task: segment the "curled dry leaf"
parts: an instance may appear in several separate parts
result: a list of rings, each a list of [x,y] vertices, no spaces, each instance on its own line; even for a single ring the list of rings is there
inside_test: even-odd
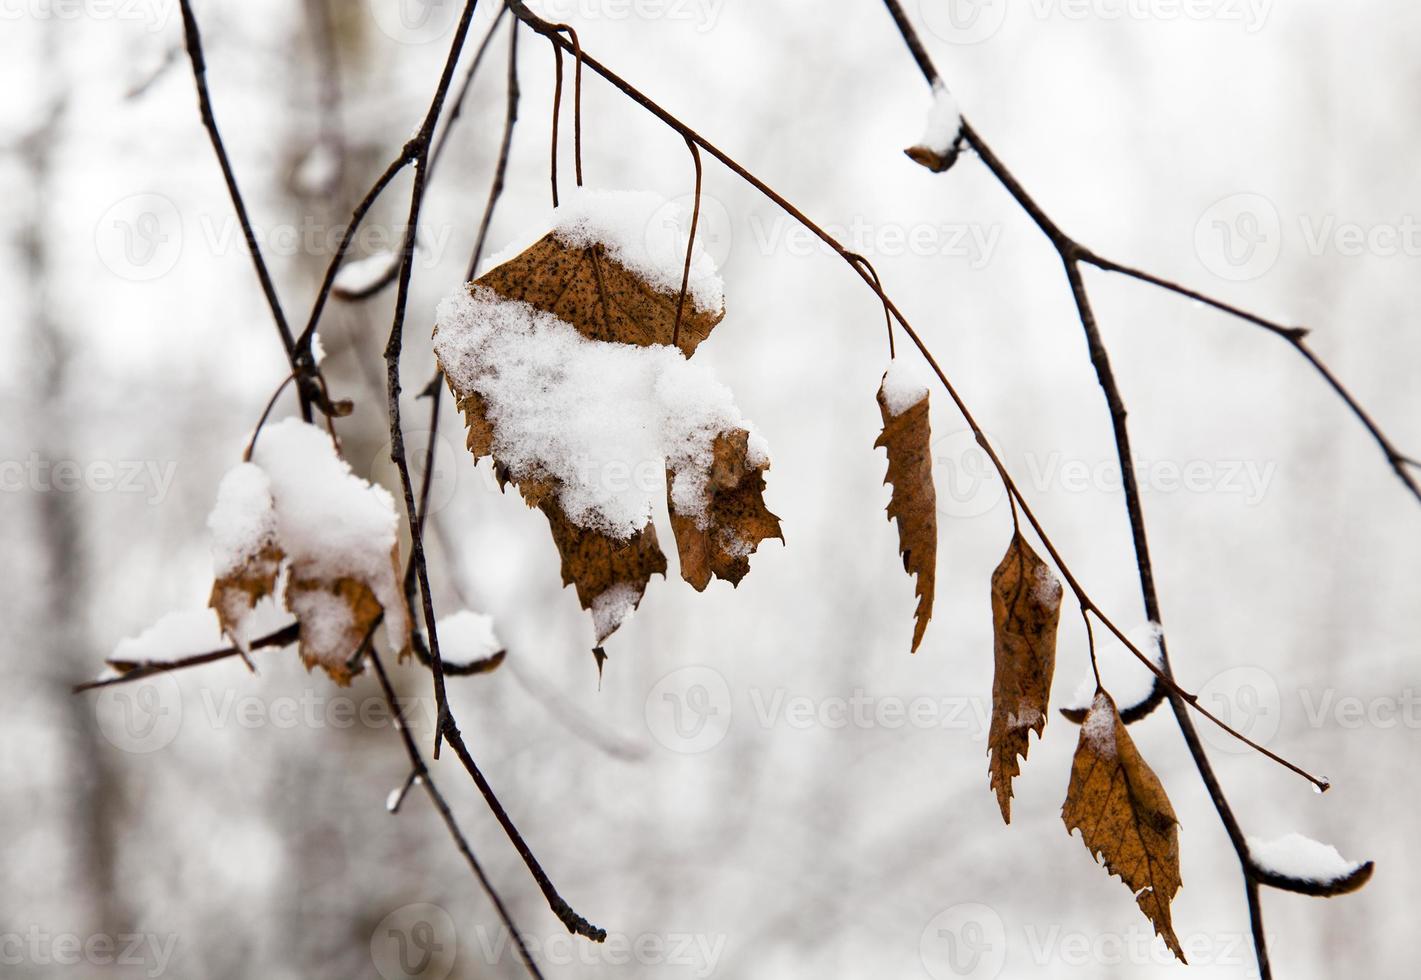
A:
[[[208,605],[216,612],[222,630],[241,651],[248,652],[248,638],[242,625],[260,600],[274,594],[281,565],[284,556],[273,536],[263,540],[251,557],[215,578]]]
[[[300,569],[293,567],[288,578],[285,596],[287,607],[297,618],[299,626],[299,655],[308,669],[319,666],[340,686],[348,685],[353,675],[351,661],[363,642],[373,631],[382,618],[383,608],[370,587],[362,581],[350,577],[328,578],[303,576]],[[402,658],[409,652],[401,651]]]
[[[1091,710],[1082,726],[1062,815],[1068,832],[1078,829],[1087,848],[1135,894],[1137,904],[1181,963],[1186,960],[1172,926],[1170,903],[1181,885],[1177,818],[1159,779],[1141,758],[1110,696],[1099,690]]]
[[[682,262],[678,255],[674,269],[659,268],[642,241],[651,228],[638,218],[632,230],[625,208],[656,208],[644,195],[601,193],[560,208],[555,230],[484,274],[440,308],[435,334],[435,351],[468,427],[468,447],[475,458],[491,457],[501,482],[515,482],[526,503],[544,512],[561,557],[564,584],[575,586],[581,605],[592,613],[599,646],[639,604],[652,574],[665,574],[666,564],[651,518],[653,500],[615,493],[600,470],[616,461],[637,466],[658,458],[665,460],[671,515],[686,581],[703,590],[712,574],[736,583],[748,572],[748,557],[765,537],[780,536],[779,521],[766,508],[762,497],[768,457],[752,439],[727,390],[702,369],[687,370],[687,359],[724,316],[721,284],[708,257],[698,253],[678,332]]]
[[[567,245],[556,232],[550,232],[524,252],[484,274],[476,281],[507,299],[523,301],[568,323],[589,339],[645,346],[673,343],[679,292],[662,290],[612,257],[603,244]],[[705,310],[693,302],[685,303],[677,344],[688,357],[724,317],[724,310]]]
[[[890,378],[891,369],[880,386],[877,398],[883,420],[883,429],[874,446],[887,449],[888,467],[885,482],[893,486],[887,513],[890,519],[896,519],[904,570],[916,578],[917,605],[912,650],[918,649],[931,616],[934,598],[937,543],[936,497],[933,479],[928,395],[925,387],[918,398],[905,406]]]
[[[671,523],[678,547],[682,577],[700,592],[706,588],[712,575],[737,585],[749,570],[749,557],[764,539],[774,537],[783,540],[779,519],[767,509],[763,496],[768,459],[757,457],[750,449],[750,433],[744,429],[718,434],[713,445],[713,461],[705,483],[702,516],[684,515],[678,509],[673,489],[677,474],[668,469],[667,476]]]
[[[287,609],[298,619],[299,654],[309,669],[320,665],[340,685],[348,684],[352,674],[351,660],[382,620],[390,646],[404,658],[410,651],[411,625],[400,582],[397,519],[389,493],[353,474],[327,433],[298,419],[288,419],[264,429],[251,462],[241,464],[225,476],[208,523],[214,537],[215,580],[210,601],[223,630],[241,650],[247,649],[249,620],[257,600],[276,593],[279,573],[285,564],[288,577],[284,598]]]
[[[563,586],[574,585],[581,607],[592,612],[597,643],[601,644],[638,605],[653,574],[665,575],[667,564],[651,522],[625,539],[570,521],[559,502],[556,482],[540,478],[529,478],[515,481],[526,504],[541,511],[547,519],[561,559]],[[476,392],[461,394],[450,379],[450,385],[466,418],[468,430],[467,445],[475,460],[492,455],[494,431],[481,396]],[[501,486],[511,481],[506,471],[498,471]]]
[[[941,173],[951,168],[958,158],[960,151],[956,144],[944,150],[921,145],[915,145],[904,150],[905,155],[915,162],[934,173]]]
[[[556,499],[548,496],[537,504],[546,516],[561,557],[561,571],[564,585],[574,585],[581,605],[592,612],[597,642],[599,646],[638,606],[652,574],[665,575],[667,564],[651,523],[625,540],[581,526],[567,519]]]
[[[1019,760],[1027,756],[1031,731],[1041,734],[1045,725],[1056,655],[1056,638],[1062,595],[1062,584],[1018,532],[992,576],[992,600],[995,666],[992,715],[988,739],[990,785],[994,789],[1004,821],[1009,823],[1013,778],[1019,773]]]

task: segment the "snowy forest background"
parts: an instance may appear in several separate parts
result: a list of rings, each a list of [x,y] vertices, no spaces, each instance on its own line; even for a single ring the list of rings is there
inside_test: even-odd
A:
[[[1056,716],[1018,778],[1014,825],[1003,827],[987,785],[984,735],[991,683],[989,577],[1009,532],[1007,506],[941,398],[934,409],[941,519],[937,612],[920,653],[908,656],[913,598],[888,520],[874,393],[885,362],[881,308],[869,290],[765,201],[708,160],[705,226],[726,278],[728,315],[701,353],[771,443],[767,503],[783,519],[787,545],[765,544],[738,591],[717,582],[703,595],[655,579],[640,613],[615,636],[599,693],[587,618],[561,580],[544,521],[472,464],[451,406],[443,422],[430,543],[437,609],[491,612],[510,656],[494,675],[450,680],[454,709],[485,771],[565,897],[644,956],[570,944],[467,778],[442,762],[442,787],[549,976],[954,977],[936,925],[982,924],[975,975],[1081,977],[1179,976],[1128,897],[1064,831],[1059,816],[1075,731]],[[6,3],[0,33],[0,249],[4,592],[0,935],[147,935],[172,947],[163,976],[379,977],[381,920],[413,903],[439,906],[457,935],[453,977],[522,976],[486,900],[422,796],[391,816],[383,804],[408,767],[387,718],[344,715],[380,701],[368,676],[342,691],[286,653],[259,654],[259,677],[230,660],[155,684],[172,737],[136,744],[117,696],[69,695],[116,646],[171,610],[203,605],[212,580],[204,517],[286,365],[195,107],[176,1],[127,4]],[[1140,453],[1166,625],[1180,679],[1270,747],[1334,781],[1326,795],[1200,726],[1246,831],[1268,837],[1298,830],[1378,866],[1362,892],[1330,901],[1264,892],[1276,972],[1290,978],[1405,975],[1414,881],[1421,514],[1362,430],[1295,354],[1266,333],[1127,280],[1088,274]],[[1421,447],[1415,96],[1421,11],[1406,3],[1096,3],[1015,5],[989,36],[965,36],[931,0],[908,6],[966,113],[1055,218],[1086,245],[1258,311],[1315,327],[1314,344],[1404,449]],[[663,4],[547,0],[536,8],[575,25],[585,46],[869,257],[977,412],[1094,596],[1122,622],[1144,626],[1106,415],[1056,254],[973,158],[937,177],[904,159],[931,97],[880,4],[729,0]],[[422,118],[449,40],[450,9],[412,31],[393,0],[199,2],[216,112],[284,301],[299,322],[352,206]],[[404,362],[411,445],[420,448],[433,306],[463,279],[503,125],[505,45],[496,41],[429,190]],[[1167,709],[1132,729],[1181,817],[1184,883],[1173,914],[1200,980],[1254,975],[1238,867]],[[340,425],[346,456],[360,473],[392,487],[381,360],[393,290],[364,305],[335,304],[322,323],[326,378],[357,410]],[[588,184],[689,195],[693,174],[683,141],[590,75],[583,96]],[[528,33],[520,45],[523,98],[507,193],[492,224],[497,249],[545,211],[552,52]],[[1054,700],[1063,705],[1088,669],[1079,618],[1064,616]],[[407,205],[407,174],[380,201],[356,255],[396,242]],[[5,976],[155,976],[159,963],[61,969],[28,956]],[[427,748],[433,719],[428,672],[406,666],[396,679]],[[669,712],[708,706],[709,735],[691,745]],[[1218,221],[1248,235],[1258,250],[1229,252]],[[926,725],[892,713],[922,696],[933,704]],[[1102,647],[1108,675],[1129,674],[1122,648]],[[80,476],[67,490],[46,477],[59,460]],[[466,59],[498,9],[484,0]]]

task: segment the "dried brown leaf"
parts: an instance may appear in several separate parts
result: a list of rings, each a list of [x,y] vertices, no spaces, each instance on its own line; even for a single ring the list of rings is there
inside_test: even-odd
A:
[[[598,531],[579,526],[568,519],[555,497],[545,495],[537,505],[547,518],[562,560],[561,568],[564,585],[574,585],[581,605],[592,613],[599,646],[640,603],[652,574],[665,575],[667,564],[658,542],[654,526],[650,523],[627,539],[619,539]]]
[[[877,396],[883,420],[883,429],[874,446],[887,449],[888,467],[885,483],[892,484],[892,493],[887,510],[889,518],[897,521],[900,549],[905,570],[916,578],[917,608],[912,650],[917,651],[931,616],[934,598],[937,542],[936,497],[933,479],[928,396],[924,397],[897,415],[891,411],[881,385]]]
[[[550,479],[528,477],[514,481],[527,505],[543,511],[560,554],[563,584],[575,586],[581,607],[592,612],[598,645],[604,641],[639,604],[652,574],[665,574],[667,564],[651,522],[627,539],[620,539],[597,530],[582,527],[569,520],[558,501],[558,484]],[[468,447],[476,460],[493,454],[493,428],[487,417],[483,399],[475,392],[463,395],[449,382],[465,416],[468,429]],[[507,472],[499,470],[500,484],[510,482]]]
[[[944,152],[927,146],[917,145],[908,148],[903,151],[910,159],[934,173],[940,173],[950,169],[959,157],[959,148],[954,144]]]
[[[1019,759],[1027,756],[1031,731],[1039,736],[1044,729],[1055,663],[1056,639],[1062,593],[1061,582],[1017,532],[991,579],[995,666],[992,715],[988,740],[990,784],[996,793],[1002,816],[1009,824],[1013,779],[1019,772]]]
[[[657,344],[670,345],[675,332],[679,291],[661,290],[611,257],[603,246],[571,247],[559,240],[556,233],[550,233],[517,256],[487,272],[475,282],[508,299],[523,301],[538,309],[556,315],[590,339],[646,346]],[[724,310],[708,311],[698,308],[689,295],[683,310],[677,345],[689,357],[724,316]]]
[[[283,556],[283,552],[273,537],[268,536],[257,552],[243,564],[215,580],[210,594],[209,605],[216,612],[222,630],[240,650],[246,651],[247,643],[241,624],[260,600],[274,593]]]
[[[749,571],[749,557],[764,539],[774,537],[783,540],[779,519],[767,509],[764,500],[766,462],[752,463],[749,458],[749,434],[744,428],[719,434],[713,443],[713,460],[705,490],[704,518],[679,513],[673,499],[670,508],[671,522],[679,553],[682,577],[698,591],[704,591],[712,575],[737,585]],[[675,475],[667,470],[668,497]]]
[[[299,653],[308,670],[320,665],[341,687],[348,685],[353,675],[352,662],[362,645],[382,620],[385,611],[370,585],[358,578],[343,576],[334,579],[307,573],[300,564],[292,563],[286,589],[286,605],[297,618],[299,627]],[[403,660],[411,654],[409,614],[404,608],[406,630],[398,656]],[[398,581],[399,573],[398,553],[392,552],[391,559]],[[402,595],[397,599],[403,608],[405,601]]]
[[[1178,839],[1178,820],[1160,781],[1139,755],[1111,697],[1101,690],[1080,732],[1069,788],[1062,814],[1068,833],[1079,828],[1083,842],[1111,874],[1119,876],[1136,897],[1137,904],[1182,963],[1186,961],[1172,926],[1170,904],[1181,884]]]

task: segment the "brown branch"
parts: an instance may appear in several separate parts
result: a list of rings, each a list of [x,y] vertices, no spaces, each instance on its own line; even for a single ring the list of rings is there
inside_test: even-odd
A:
[[[548,904],[570,933],[583,936],[595,942],[605,942],[606,930],[594,925],[581,916],[561,897],[507,813],[470,753],[452,716],[445,715],[443,725],[445,738],[454,751],[484,797],[486,802],[525,862],[528,869],[543,892]]]
[[[298,350],[268,268],[259,246],[223,140],[216,122],[206,78],[206,65],[199,28],[189,0],[179,0],[183,20],[185,44],[196,86],[200,116],[216,155],[254,267],[292,370],[301,380],[299,391],[303,418],[310,422],[313,399],[310,384],[317,370],[312,360],[298,356]]]
[[[75,685],[71,692],[76,694],[91,690],[133,682],[160,673],[166,673],[203,665],[234,657],[243,657],[242,651],[234,645],[209,652],[196,654],[169,661],[131,661],[110,659],[106,661],[111,668],[120,672],[117,676],[103,678]],[[255,650],[276,647],[283,647],[297,641],[299,637],[299,625],[294,623],[251,642],[250,649]]]
[[[688,288],[696,234],[698,227],[702,201],[703,166],[699,150],[693,140],[687,139],[686,143],[692,155],[695,174],[693,211],[686,249],[682,280],[673,328],[672,347],[679,347],[679,334]]]
[[[431,152],[428,167],[431,178],[463,110],[469,91],[506,11],[501,9],[490,29],[481,42],[453,100],[442,131]],[[379,278],[361,288],[347,291],[325,287],[337,298],[347,302],[361,302],[375,297],[397,281],[400,263],[396,260]],[[337,255],[337,260],[327,274],[333,283],[335,276],[334,266],[338,266],[348,244],[349,235]],[[395,164],[399,170],[410,161],[404,154]],[[357,226],[365,211],[358,209],[356,217],[352,219],[352,226]]]
[[[959,393],[915,329],[857,257],[838,240],[753,173],[593,57],[583,52],[582,60],[593,71],[684,138],[692,141],[723,164],[734,174],[781,208],[794,220],[821,240],[852,268],[875,293],[929,365],[1012,496],[1050,554],[1081,605],[1088,608],[1127,650],[1188,704],[1238,740],[1325,790],[1329,784],[1254,742],[1205,709],[1196,696],[1182,689],[1146,656],[1089,597],[1031,509],[1026,498]],[[520,0],[504,0],[519,19],[560,47],[569,46],[554,26],[536,15]]]
[[[1110,412],[1143,599],[1149,620],[1158,625],[1161,617],[1138,483],[1133,469],[1125,407],[1080,272],[1081,262],[1136,279],[1199,302],[1265,329],[1288,342],[1314,367],[1370,433],[1405,486],[1421,501],[1421,489],[1404,467],[1406,460],[1362,407],[1306,344],[1307,331],[1299,327],[1285,326],[1157,276],[1096,255],[1067,235],[1053,222],[975,130],[964,119],[961,133],[1001,184],[1052,243],[1062,259],[1093,364]],[[1260,882],[1286,887],[1261,875],[1249,856],[1245,838],[1203,748],[1187,707],[1203,711],[1175,688],[1165,637],[1159,636],[1160,669],[1152,695],[1132,709],[1132,721],[1144,716],[1168,693],[1179,727],[1242,867],[1260,977],[1267,980],[1271,975],[1258,886]],[[926,80],[935,87],[944,83],[897,0],[884,2]],[[1371,873],[1369,868],[1354,887],[1359,887]]]
[[[531,975],[542,980],[542,974],[525,946],[506,906],[486,874],[460,829],[447,802],[436,786],[423,756],[403,719],[396,695],[379,655],[371,647],[369,656],[386,701],[395,719],[395,725],[410,761],[412,772],[400,796],[401,800],[412,783],[420,783],[445,824],[459,851],[463,855],[511,936],[527,969]]]

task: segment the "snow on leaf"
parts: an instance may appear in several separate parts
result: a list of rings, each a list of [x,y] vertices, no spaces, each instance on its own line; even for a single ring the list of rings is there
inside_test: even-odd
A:
[[[330,579],[316,575],[304,576],[300,565],[292,565],[285,596],[288,609],[297,617],[300,633],[299,654],[308,669],[320,665],[340,686],[348,685],[353,675],[350,660],[382,616],[383,608],[371,588],[364,581],[346,576]]]
[[[574,585],[582,608],[592,612],[598,644],[602,643],[637,608],[652,574],[666,574],[666,559],[659,546],[649,514],[642,525],[627,534],[615,534],[599,528],[586,527],[569,518],[560,499],[559,480],[530,475],[521,477],[502,467],[499,479],[514,481],[528,506],[539,508],[547,519],[560,556],[563,585]],[[446,375],[466,418],[469,432],[468,447],[476,459],[493,453],[495,428],[488,418],[485,400],[475,391],[462,395],[454,376],[446,370]]]
[[[209,524],[214,537],[215,582],[211,601],[228,636],[240,647],[248,642],[250,615],[257,599],[274,592],[283,562],[289,573],[284,599],[300,626],[300,654],[308,667],[321,666],[341,685],[350,682],[348,662],[381,617],[389,644],[403,656],[409,651],[410,621],[400,583],[397,517],[390,494],[353,474],[326,432],[294,418],[266,426],[256,444],[252,462],[239,465],[224,478]]]
[[[1081,730],[1062,816],[1068,832],[1079,829],[1084,843],[1110,873],[1120,877],[1160,936],[1182,963],[1186,960],[1171,923],[1170,903],[1181,885],[1177,818],[1161,783],[1140,756],[1110,696],[1100,690]]]
[[[693,263],[692,287],[683,315],[679,348],[669,346],[674,331],[681,268],[659,263],[643,239],[644,223],[617,212],[623,202],[645,211],[646,195],[582,195],[560,212],[555,229],[444,301],[436,316],[434,350],[468,426],[468,446],[475,458],[492,457],[501,483],[515,482],[528,505],[544,511],[560,553],[564,583],[576,586],[581,605],[592,613],[599,645],[636,609],[652,574],[665,574],[666,563],[651,520],[658,493],[667,494],[687,580],[702,588],[712,573],[738,582],[760,540],[779,533],[778,522],[765,508],[761,496],[769,453],[736,407],[730,390],[687,358],[723,315],[722,289],[708,258]]]
[[[1056,637],[1062,594],[1061,583],[1018,532],[993,574],[991,591],[994,633],[995,674],[993,684],[993,705],[988,740],[990,786],[994,789],[1004,821],[1009,823],[1013,779],[1019,772],[1019,759],[1027,756],[1031,731],[1039,736],[1044,729],[1056,657]]]
[[[905,570],[916,578],[917,605],[912,650],[917,651],[931,616],[934,597],[937,542],[936,496],[933,482],[928,390],[904,380],[903,372],[891,365],[884,377],[877,396],[883,421],[883,429],[874,446],[886,448],[889,465],[884,483],[892,484],[892,493],[887,510],[889,518],[897,521],[899,544]]]
[[[679,552],[682,577],[698,591],[704,591],[712,575],[737,585],[749,570],[749,557],[763,540],[772,536],[783,541],[779,519],[766,508],[763,495],[765,487],[764,472],[770,463],[747,430],[739,429],[718,435],[713,445],[713,461],[707,473],[678,473],[668,467],[667,478],[671,521]],[[695,483],[695,489],[688,490],[683,483]]]
[[[958,148],[962,129],[962,119],[957,103],[945,85],[938,83],[933,86],[934,100],[927,117],[924,134],[916,144],[903,152],[915,162],[935,173],[946,171],[953,165],[959,154]]]
[[[476,282],[507,299],[523,301],[572,325],[587,338],[646,346],[673,342],[685,247],[652,249],[647,238],[676,229],[675,216],[657,206],[663,203],[656,195],[625,192],[581,191],[557,210],[557,225],[533,245],[482,274]],[[723,288],[710,258],[698,250],[693,258],[690,288],[679,331],[678,345],[688,357],[724,316]],[[657,215],[670,227],[657,228]]]
[[[241,651],[249,652],[251,613],[259,600],[274,593],[283,555],[276,538],[276,516],[269,479],[259,467],[250,463],[243,463],[227,473],[219,486],[215,504],[207,524],[213,539],[214,583],[208,605],[216,611],[222,630]]]

